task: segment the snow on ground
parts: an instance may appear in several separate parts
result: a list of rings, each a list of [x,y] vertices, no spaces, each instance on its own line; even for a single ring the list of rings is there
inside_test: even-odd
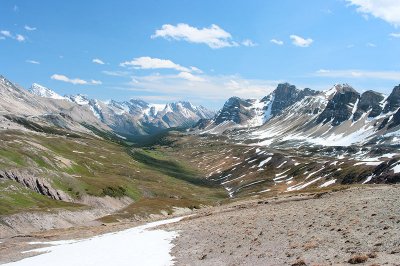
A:
[[[259,163],[258,167],[263,167],[266,163],[272,159],[272,157],[268,157],[268,158],[264,160]]]
[[[383,162],[378,161],[376,162],[359,162],[354,164],[354,166],[361,165],[368,165],[375,166],[380,164]]]
[[[374,177],[373,173],[372,175],[368,176],[367,179],[361,184],[365,184],[371,181],[372,177]]]
[[[173,246],[171,241],[178,236],[178,232],[170,232],[162,230],[146,230],[161,225],[177,222],[184,217],[174,218],[175,219],[164,220],[146,224],[145,225],[114,233],[110,233],[87,239],[67,241],[44,242],[40,244],[53,245],[49,247],[39,248],[28,252],[47,252],[36,256],[24,259],[20,261],[4,264],[4,266],[41,266],[45,265],[70,266],[100,266],[117,265],[121,266],[142,265],[173,265],[173,257],[169,254]]]
[[[335,183],[336,181],[336,179],[332,179],[334,180],[330,180],[326,182],[319,186],[320,188],[325,187],[326,187]]]
[[[398,164],[391,169],[393,170],[395,174],[400,172],[400,164]]]

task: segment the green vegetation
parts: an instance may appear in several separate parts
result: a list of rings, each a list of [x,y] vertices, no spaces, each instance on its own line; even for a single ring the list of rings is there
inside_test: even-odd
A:
[[[22,211],[51,211],[56,209],[60,209],[79,210],[86,208],[85,206],[79,204],[75,204],[66,202],[53,200],[47,197],[32,191],[32,190],[26,188],[22,185],[12,181],[8,180],[4,180],[0,179],[0,215],[6,215],[16,213]]]
[[[71,137],[57,134],[26,132],[7,130],[0,135],[0,166],[2,171],[17,169],[48,180],[52,187],[68,194],[71,198],[79,201],[85,195],[100,197],[110,196],[115,198],[128,197],[135,202],[123,211],[125,218],[134,215],[147,215],[164,211],[171,212],[174,206],[192,208],[202,205],[212,205],[220,202],[226,198],[226,194],[224,190],[204,180],[200,172],[182,160],[171,159],[167,153],[157,145],[144,148],[131,148],[128,142],[121,142],[121,139],[113,135],[102,135],[103,139],[87,135]],[[47,197],[26,188],[14,181],[0,179],[2,184],[13,185],[19,188],[11,193],[3,193],[0,202],[0,215],[35,210],[45,210],[55,208],[75,208],[75,204],[53,200]],[[104,134],[97,130],[97,135]]]

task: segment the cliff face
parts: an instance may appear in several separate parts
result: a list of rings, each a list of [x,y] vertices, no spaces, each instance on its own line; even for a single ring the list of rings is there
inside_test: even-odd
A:
[[[381,113],[383,109],[381,104],[385,97],[381,94],[373,91],[367,91],[362,94],[357,106],[357,109],[353,117],[353,121],[357,121],[364,113],[369,112],[368,117],[375,117],[381,114]]]
[[[384,108],[384,113],[395,111],[400,107],[400,85],[399,85],[395,87],[394,88],[392,92],[389,96],[386,101],[386,104]]]
[[[351,87],[347,85],[336,85],[336,91],[334,95],[329,101],[324,111],[319,115],[317,119],[317,123],[321,123],[325,124],[330,122],[332,126],[336,126],[343,122],[343,121],[347,120],[351,117],[353,109],[356,103],[360,99],[360,94]]]

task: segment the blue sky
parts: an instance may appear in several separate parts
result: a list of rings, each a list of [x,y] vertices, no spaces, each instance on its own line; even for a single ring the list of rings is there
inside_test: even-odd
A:
[[[270,0],[229,1],[215,0],[191,1],[141,1],[119,0],[58,1],[42,0],[36,1],[0,0],[0,74],[25,87],[29,87],[33,82],[49,87],[61,95],[81,93],[100,100],[140,98],[150,102],[158,103],[179,100],[188,100],[217,110],[229,96],[256,98],[266,95],[280,82],[287,81],[301,88],[327,89],[335,83],[349,83],[361,92],[371,88],[388,94],[400,81],[400,1],[396,0]]]

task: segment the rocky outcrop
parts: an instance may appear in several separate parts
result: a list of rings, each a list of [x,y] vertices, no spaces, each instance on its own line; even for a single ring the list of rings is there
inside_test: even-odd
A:
[[[32,190],[38,193],[51,198],[55,200],[70,201],[72,200],[68,195],[61,191],[57,190],[52,187],[48,181],[43,178],[37,177],[29,173],[18,170],[8,170],[6,171],[0,171],[0,179],[7,179],[12,180],[19,183]]]
[[[399,85],[395,87],[394,88],[392,92],[389,96],[386,101],[386,104],[384,108],[384,113],[392,112],[397,110],[400,106],[400,85]]]
[[[231,121],[237,124],[239,124],[243,122],[244,121],[251,119],[254,115],[248,108],[252,105],[252,100],[245,100],[238,97],[231,97],[224,105],[223,107],[217,115],[214,120],[215,120],[215,124],[220,124],[226,121]]]
[[[383,110],[381,103],[384,99],[383,95],[377,92],[373,91],[369,90],[371,91],[367,91],[362,94],[358,103],[356,111],[353,116],[353,121],[357,121],[364,113],[369,112],[368,117],[375,117],[381,114]]]
[[[361,95],[350,86],[346,84],[343,85],[335,85],[336,91],[333,97],[329,101],[325,109],[318,117],[316,122],[325,124],[331,121],[331,125],[336,126],[347,120],[351,117],[353,108],[360,96]]]
[[[389,123],[388,129],[390,129],[399,125],[400,125],[400,108],[393,116],[393,117],[390,124]]]
[[[274,95],[274,100],[272,104],[272,108],[271,113],[274,116],[282,113],[282,111],[286,108],[303,99],[307,96],[315,95],[319,92],[307,88],[303,90],[299,90],[295,86],[288,83],[279,84],[273,93]]]

